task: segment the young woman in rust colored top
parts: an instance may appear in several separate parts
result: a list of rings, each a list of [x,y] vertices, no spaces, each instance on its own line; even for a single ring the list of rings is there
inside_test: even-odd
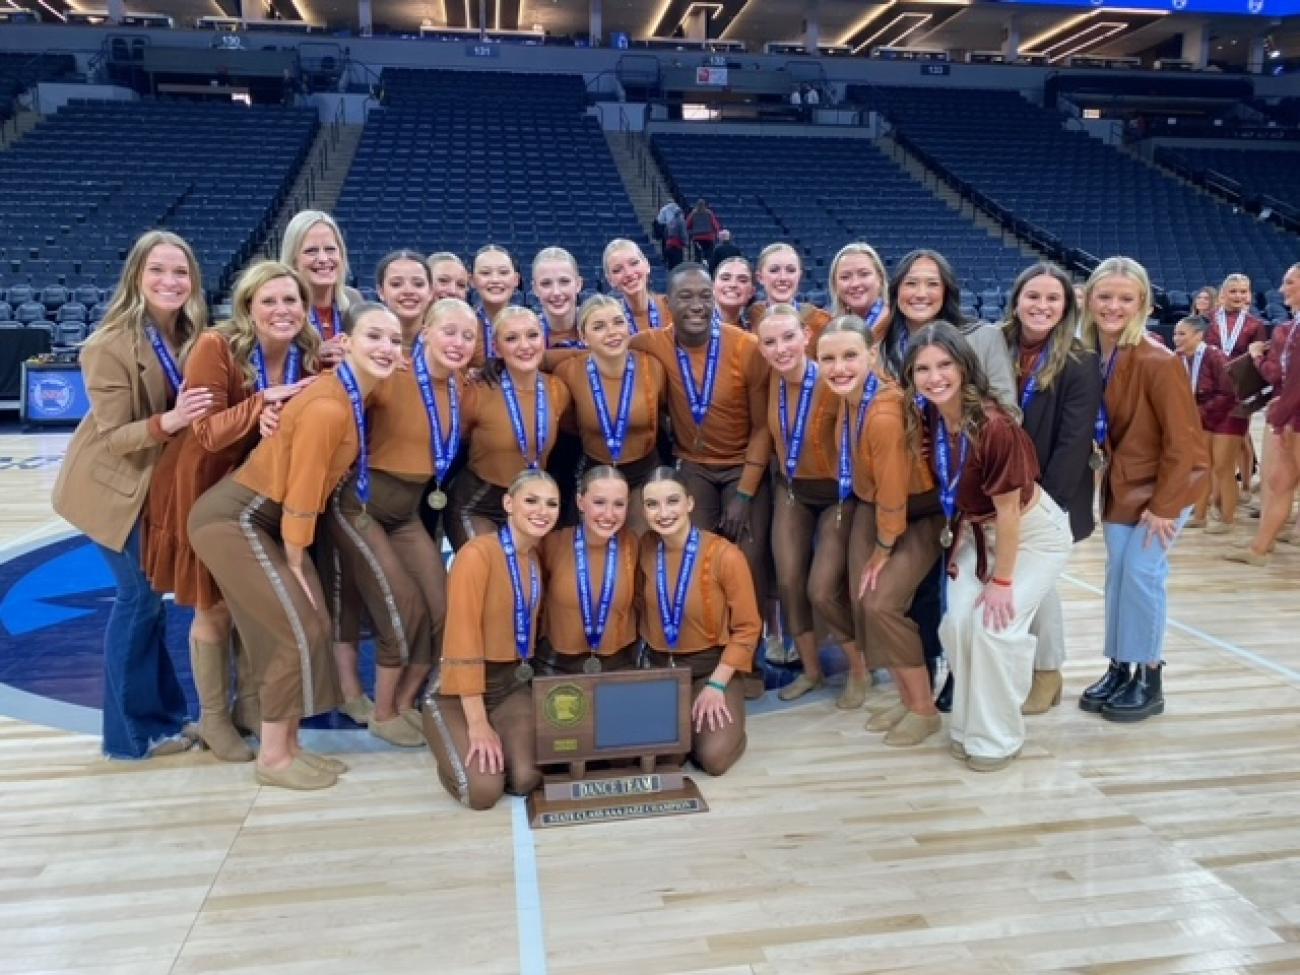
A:
[[[1037,483],[1039,471],[1034,445],[1013,414],[999,404],[969,343],[948,323],[934,323],[913,334],[904,367],[909,402],[921,397],[924,404],[911,425],[914,448],[920,449],[922,422],[925,427],[946,524],[940,540],[948,549],[946,604],[939,635],[955,676],[950,729],[952,754],[978,772],[1004,768],[1019,752],[1025,739],[1021,706],[1028,693],[1036,642],[1030,628],[1039,606],[1064,568],[1072,542],[1068,517]]]
[[[441,251],[430,254],[426,261],[429,273],[433,298],[435,302],[449,297],[467,301],[469,294],[469,275],[464,263],[457,254],[447,251]]]
[[[379,262],[376,272],[376,286],[379,300],[396,315],[402,328],[404,353],[408,354],[427,323],[427,314],[435,299],[427,265],[420,255],[410,250],[396,250],[385,255]]]
[[[256,775],[258,783],[296,789],[328,788],[346,768],[340,761],[305,752],[297,739],[301,718],[328,710],[340,704],[335,668],[330,651],[331,627],[327,605],[307,550],[316,536],[317,519],[354,462],[360,471],[368,471],[365,403],[401,361],[401,328],[395,316],[381,305],[363,302],[349,307],[340,344],[345,356],[337,369],[322,376],[285,406],[273,435],[260,442],[243,466],[204,494],[192,510],[188,524],[191,544],[220,587],[258,675],[261,723]],[[368,499],[369,483],[364,477],[358,485],[363,500]]]
[[[638,536],[627,527],[630,501],[628,483],[616,467],[601,465],[588,469],[580,482],[577,500],[580,518],[578,525],[553,532],[542,541],[541,555],[546,585],[542,627],[543,639],[536,651],[541,675],[589,673],[636,668],[639,646],[635,600],[637,595]]]
[[[693,500],[678,472],[666,467],[653,471],[644,488],[643,499],[649,531],[640,541],[639,627],[652,666],[689,666],[693,680],[691,760],[706,773],[720,776],[740,758],[746,746],[743,687],[735,675],[750,672],[762,627],[752,581],[744,556],[730,541],[692,525]]]
[[[477,810],[489,809],[507,792],[527,796],[543,779],[537,767],[531,681],[536,671],[535,647],[544,591],[537,549],[559,516],[559,490],[551,477],[540,469],[528,468],[519,473],[502,498],[506,519],[498,530],[473,537],[454,557],[448,580],[448,614],[440,686],[424,698],[423,727],[444,789],[464,805]]]
[[[884,743],[897,747],[917,745],[932,733],[937,717],[918,624],[907,615],[917,590],[939,558],[941,517],[931,512],[908,518],[911,500],[933,494],[933,481],[920,453],[908,449],[902,391],[880,372],[874,335],[859,316],[845,315],[831,320],[818,344],[818,361],[828,387],[842,401],[833,435],[838,495],[854,506],[847,556],[847,580],[854,600],[857,640],[870,666],[888,668],[899,694],[899,703],[877,709],[867,723],[867,730],[887,732]]]
[[[713,273],[715,310],[715,321],[749,331],[753,329],[748,314],[748,309],[754,294],[753,274],[748,261],[744,257],[729,257],[720,263]]]
[[[155,484],[168,488],[150,492],[145,566],[156,592],[174,592],[176,604],[195,608],[189,639],[192,671],[202,710],[198,730],[201,739],[222,761],[250,761],[254,756],[235,729],[230,713],[231,616],[214,579],[193,552],[187,530],[188,515],[201,495],[242,463],[258,441],[260,427],[274,428],[273,414],[315,379],[321,340],[315,331],[306,327],[307,291],[296,273],[280,262],[262,261],[245,270],[234,287],[232,319],[194,336],[183,357],[186,387],[210,391],[213,409],[168,444],[155,472]],[[254,687],[247,659],[239,667],[240,690]]]
[[[757,283],[763,288],[765,299],[749,305],[748,320],[751,328],[756,329],[772,305],[787,304],[797,307],[800,319],[809,332],[810,338],[808,353],[814,354],[817,340],[831,317],[830,313],[810,303],[798,304],[797,297],[803,273],[802,263],[798,253],[790,244],[779,242],[767,245],[760,254],[756,266]]]
[[[495,244],[486,244],[475,253],[472,267],[471,282],[476,298],[474,304],[480,327],[480,336],[472,366],[479,368],[487,361],[500,355],[494,336],[497,316],[510,305],[522,280],[513,257],[503,248]]]
[[[623,305],[633,335],[653,329],[666,328],[674,322],[665,296],[652,293],[649,289],[650,265],[637,244],[631,240],[619,238],[610,241],[605,248],[602,264],[606,279]]]

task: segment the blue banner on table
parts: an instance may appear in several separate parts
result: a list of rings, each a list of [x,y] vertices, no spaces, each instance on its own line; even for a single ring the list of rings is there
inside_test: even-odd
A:
[[[23,421],[29,423],[58,424],[77,424],[89,410],[90,406],[80,366],[73,364],[24,364],[21,411]]]

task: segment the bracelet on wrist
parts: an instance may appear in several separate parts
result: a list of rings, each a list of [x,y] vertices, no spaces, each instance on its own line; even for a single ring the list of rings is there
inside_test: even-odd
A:
[[[706,682],[706,687],[713,689],[725,694],[726,690],[726,684],[715,679],[711,679]]]
[[[875,544],[880,549],[886,552],[892,552],[895,546],[896,542],[886,543],[884,542],[877,536]]]
[[[746,502],[751,502],[754,496],[750,494],[743,491],[737,490],[736,495],[737,497]]]
[[[995,585],[1006,588],[1011,588],[1013,584],[1013,579],[1002,579],[995,576],[990,576],[989,583]]]

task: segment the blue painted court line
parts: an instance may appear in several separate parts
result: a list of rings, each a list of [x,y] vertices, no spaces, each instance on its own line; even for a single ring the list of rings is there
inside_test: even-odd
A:
[[[533,834],[528,819],[525,797],[515,797],[512,801],[512,822],[517,924],[519,951],[519,972],[523,975],[546,975],[547,970],[543,923]]]
[[[1177,630],[1209,644],[1225,652],[1262,669],[1268,670],[1296,684],[1300,684],[1300,672],[1241,647],[1213,636],[1193,626],[1168,618],[1167,623],[1168,628]],[[1067,573],[1063,573],[1062,578],[1080,588],[1098,596],[1104,596],[1103,590],[1074,577]]]

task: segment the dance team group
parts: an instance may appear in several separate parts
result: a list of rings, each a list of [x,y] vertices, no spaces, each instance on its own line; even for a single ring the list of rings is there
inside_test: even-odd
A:
[[[849,243],[831,263],[831,310],[796,303],[802,269],[795,249],[771,244],[753,267],[743,258],[673,268],[664,296],[649,292],[650,265],[633,241],[611,240],[602,261],[609,292],[578,304],[584,281],[570,253],[554,246],[535,255],[529,281],[542,313],[512,303],[522,279],[508,252],[489,244],[466,266],[452,253],[393,252],[376,270],[377,303],[351,290],[344,236],[328,213],[305,210],[288,224],[279,260],[250,265],[235,284],[230,317],[210,329],[196,259],[183,238],[152,230],[133,246],[105,320],[80,353],[91,409],[74,436],[54,490],[54,509],[98,544],[118,584],[105,639],[104,752],[136,759],[204,745],[223,761],[255,761],[257,782],[299,790],[331,787],[347,765],[301,746],[300,720],[337,707],[393,745],[431,748],[443,787],[476,809],[537,787],[531,678],[649,666],[690,667],[693,685],[691,761],[709,774],[722,775],[745,751],[745,699],[763,693],[752,674],[763,635],[790,634],[803,670],[778,696],[789,701],[823,685],[820,647],[838,643],[849,665],[838,707],[862,708],[876,670],[887,669],[897,690],[866,722],[889,746],[917,746],[941,730],[933,677],[940,654],[951,667],[949,750],[976,771],[1003,769],[1024,746],[1024,716],[1060,702],[1065,641],[1056,584],[1073,544],[1092,533],[1096,490],[1106,538],[1104,676],[1081,693],[1080,707],[1119,722],[1160,714],[1169,550],[1196,506],[1209,504],[1211,441],[1221,521],[1235,517],[1235,466],[1244,430],[1222,390],[1223,353],[1246,345],[1278,392],[1268,411],[1264,545],[1242,550],[1263,561],[1287,517],[1300,468],[1300,361],[1291,324],[1264,338],[1225,287],[1222,314],[1179,324],[1177,356],[1146,334],[1152,291],[1144,268],[1123,256],[1103,260],[1081,291],[1053,264],[1035,264],[1018,277],[1001,328],[963,320],[957,279],[941,254],[918,249],[888,274],[869,244]],[[202,718],[187,725],[185,697],[164,644],[164,592],[195,611],[189,644]],[[362,690],[356,648],[367,619],[377,648],[373,700]],[[1288,305],[1300,311],[1300,266],[1281,283]],[[456,551],[448,573],[439,552],[444,537]]]

